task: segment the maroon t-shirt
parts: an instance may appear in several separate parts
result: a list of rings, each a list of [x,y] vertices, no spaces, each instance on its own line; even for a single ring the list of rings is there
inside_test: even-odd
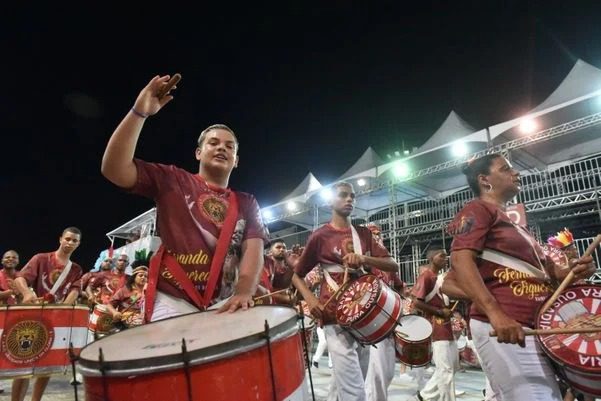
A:
[[[424,269],[417,279],[412,291],[412,295],[416,298],[438,309],[446,307],[443,300],[439,294],[434,295],[430,300],[426,302],[425,297],[434,289],[437,279],[437,274],[430,269]],[[432,341],[440,341],[447,340],[449,341],[454,339],[450,317],[446,319],[430,314],[429,312],[423,311],[424,317],[430,320],[433,329],[432,336]]]
[[[397,271],[391,272],[385,271],[375,268],[371,268],[371,272],[380,279],[392,289],[398,291],[402,290],[404,286],[403,281],[399,277]]]
[[[118,290],[114,293],[110,299],[110,303],[117,311],[121,312],[125,310],[134,312],[138,312],[142,309],[143,303],[143,297],[139,293],[135,293],[125,286],[123,286]]]
[[[266,255],[264,262],[264,267],[268,273],[270,278],[271,287],[275,290],[281,289],[288,288],[290,285],[293,273],[293,269],[284,261],[286,260],[280,261],[276,260],[272,257]]]
[[[33,288],[37,296],[41,297],[49,293],[65,266],[61,264],[57,259],[53,251],[48,253],[40,253],[33,256],[31,260],[27,263],[19,273],[19,276],[24,277],[29,286]],[[56,302],[58,303],[63,301],[72,289],[76,289],[80,291],[82,272],[82,268],[76,263],[72,261],[71,269],[62,284],[55,293]]]
[[[135,158],[138,180],[130,192],[154,199],[157,207],[157,224],[163,246],[175,257],[198,291],[203,295],[208,278],[213,255],[229,204],[230,191],[208,185],[198,174],[193,174],[178,167],[146,162]],[[258,203],[252,195],[236,191],[238,203],[238,215],[234,233],[222,268],[213,300],[221,299],[231,295],[240,261],[242,243],[246,240],[256,238],[267,240],[268,234],[262,220]],[[176,297],[188,299],[174,280],[173,276],[162,264],[158,284],[158,290]]]
[[[351,228],[343,229],[336,229],[329,222],[312,233],[308,240],[304,250],[295,267],[295,271],[301,278],[307,274],[318,264],[336,264],[342,266],[342,259],[346,254],[354,252]],[[365,255],[376,257],[388,257],[390,256],[386,248],[375,240],[371,232],[368,228],[361,226],[355,226],[358,234],[364,256]],[[320,294],[320,302],[323,304],[330,298],[335,291],[327,284],[327,280],[324,279],[321,283]],[[323,321],[326,323],[333,323],[335,320],[336,301],[331,301],[326,308],[326,316]],[[344,273],[329,273],[333,280],[339,285],[343,284],[344,277]],[[351,274],[349,277],[354,278]]]
[[[114,271],[101,271],[95,273],[93,277],[89,281],[89,286],[94,292],[99,291],[101,300],[105,304],[109,302],[111,296],[119,289],[126,285],[127,275],[124,273],[118,273]]]
[[[511,256],[526,262],[541,270],[545,268],[540,264],[546,264],[546,258],[542,249],[531,234],[524,228],[514,224],[504,211],[493,204],[477,199],[468,203],[457,215],[449,227],[449,232],[453,237],[451,252],[467,249],[480,253],[485,249],[491,249]],[[551,294],[552,290],[545,281],[528,274],[478,258],[477,265],[480,273],[486,286],[507,315],[524,325],[534,328],[536,312],[542,302]],[[470,312],[470,317],[482,321],[488,322],[488,318],[473,305]]]
[[[7,275],[4,269],[0,269],[0,291],[7,291],[13,289],[13,284],[14,278]],[[4,304],[13,305],[17,303],[16,297],[14,295],[4,299],[0,299],[0,305]],[[18,275],[15,276],[18,277]]]

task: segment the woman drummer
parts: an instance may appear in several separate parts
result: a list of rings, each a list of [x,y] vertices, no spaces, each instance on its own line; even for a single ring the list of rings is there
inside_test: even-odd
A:
[[[115,322],[121,321],[128,327],[139,325],[143,323],[143,315],[142,308],[144,300],[144,292],[147,281],[148,269],[146,266],[138,266],[132,271],[132,275],[128,279],[126,285],[118,290],[112,297],[110,302],[107,306]]]
[[[470,325],[474,342],[483,363],[483,369],[490,381],[498,400],[561,401],[561,396],[552,366],[533,336],[525,337],[524,327],[534,328],[537,311],[543,302],[552,293],[553,287],[572,269],[577,279],[590,277],[596,271],[591,256],[571,260],[567,266],[556,265],[543,251],[532,235],[523,227],[513,223],[506,212],[506,206],[521,190],[519,174],[501,154],[490,154],[468,162],[464,169],[468,183],[477,198],[464,205],[449,227],[449,233],[454,236],[451,248],[451,261],[457,283],[472,302]],[[493,330],[497,332],[497,341],[491,340],[489,333]]]

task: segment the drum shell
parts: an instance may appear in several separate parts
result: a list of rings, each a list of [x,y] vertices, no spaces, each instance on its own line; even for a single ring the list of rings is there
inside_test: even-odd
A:
[[[348,329],[360,343],[368,345],[375,344],[381,341],[393,332],[402,314],[401,303],[401,297],[375,275],[367,274],[345,284],[338,301],[336,313],[336,319],[339,325]],[[345,301],[354,298],[363,288],[369,297],[368,301],[363,305],[348,307],[350,303]]]
[[[302,348],[296,314],[293,313],[292,325],[279,331],[277,326],[269,346],[262,335],[256,335],[217,345],[214,353],[210,350],[197,350],[205,356],[199,357],[194,349],[190,351],[190,365],[188,369],[191,381],[193,398],[198,396],[215,401],[241,399],[278,400],[303,400],[302,396],[305,371],[302,359]],[[131,364],[121,363],[111,365],[111,361],[107,362],[108,369],[102,378],[99,363],[88,358],[88,353],[82,352],[79,368],[85,379],[86,401],[99,401],[107,399],[123,401],[144,400],[188,400],[186,371],[181,360],[184,355],[176,355],[165,362],[137,360],[133,363],[133,368],[126,368]],[[168,332],[159,327],[169,323],[178,328],[178,321],[183,328],[197,315],[210,312],[201,312],[169,319],[130,329],[98,340],[95,344],[101,347],[103,341],[118,345],[120,335],[129,332],[129,338],[141,329],[155,326],[157,330]],[[234,319],[248,312],[240,311],[225,317]],[[250,310],[280,308],[276,306],[258,306]],[[272,376],[275,387],[276,397],[273,396]]]
[[[30,305],[0,306],[0,373],[0,377],[9,378],[34,376],[64,373],[71,365],[69,354],[69,349],[72,344],[72,352],[77,355],[82,347],[86,346],[87,338],[87,330],[89,310],[87,306],[80,305],[72,306],[57,304],[53,305]],[[30,351],[26,354],[15,349],[16,344],[28,344]],[[37,339],[30,343],[27,336]],[[20,348],[21,351],[28,348]]]
[[[400,320],[401,325],[395,329],[395,353],[398,360],[405,365],[413,367],[421,367],[429,364],[432,357],[432,338],[431,340],[432,331],[430,322],[426,319],[420,316],[414,315],[405,315]],[[430,329],[423,331],[421,326],[418,335],[412,329],[412,321],[420,322],[418,323],[425,327],[429,325]],[[407,336],[402,336],[399,332],[410,334]]]
[[[111,313],[109,311],[106,305],[100,304],[96,304],[93,311],[90,315],[90,319],[88,327],[91,333],[103,334],[107,334],[114,328],[114,324]]]
[[[537,336],[538,342],[542,349],[552,362],[558,374],[569,386],[596,397],[601,397],[601,356],[598,349],[601,342],[601,333],[586,334],[542,335]],[[545,329],[563,327],[584,327],[598,325],[601,318],[601,286],[591,285],[575,285],[564,290],[558,297],[554,304],[545,312],[538,310],[536,325],[538,329]]]

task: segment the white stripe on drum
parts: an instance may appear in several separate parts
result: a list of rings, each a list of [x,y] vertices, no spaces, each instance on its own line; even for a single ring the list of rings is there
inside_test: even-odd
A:
[[[88,327],[54,327],[54,341],[51,349],[69,349],[69,343],[72,342],[74,348],[81,348],[87,344],[87,339]]]
[[[371,337],[375,332],[385,325],[390,319],[387,314],[394,317],[393,313],[396,301],[396,297],[389,293],[385,293],[387,297],[385,303],[382,308],[382,310],[375,304],[374,309],[371,313],[377,313],[377,316],[368,324],[364,327],[356,328],[363,325],[359,322],[355,328],[365,337]],[[400,318],[400,307],[399,309],[399,316]],[[388,314],[384,313],[384,310]]]
[[[285,397],[282,401],[307,401],[309,396],[309,389],[307,383],[307,377],[305,374],[305,377],[298,388],[293,391],[289,396]]]

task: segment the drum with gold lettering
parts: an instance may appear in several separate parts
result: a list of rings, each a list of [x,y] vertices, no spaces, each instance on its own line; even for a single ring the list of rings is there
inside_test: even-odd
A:
[[[568,383],[568,385],[584,393],[601,398],[601,332],[595,333],[540,335],[537,338],[544,351],[553,362],[559,376]],[[568,288],[561,293],[552,307],[543,313],[538,312],[537,323],[537,329],[601,327],[601,287],[593,285],[577,285]]]
[[[209,400],[216,401],[249,400],[299,401],[304,399],[307,390],[304,383],[305,371],[302,359],[302,349],[297,322],[298,318],[296,309],[280,306],[257,306],[244,311],[218,314],[214,311],[198,312],[154,322],[119,332],[102,338],[86,346],[80,353],[78,368],[84,377],[86,401],[102,401],[167,400],[174,401]]]
[[[371,274],[366,274],[345,284],[337,301],[336,319],[339,325],[346,328],[363,344],[374,344],[384,339],[395,329],[402,314],[400,295],[395,292],[379,278]]]
[[[87,306],[80,305],[72,306],[57,304],[49,305],[32,305],[0,306],[0,377],[8,378],[13,377],[24,377],[63,373],[70,367],[69,347],[72,345],[74,353],[78,353],[80,349],[86,345],[87,338],[89,310]]]

